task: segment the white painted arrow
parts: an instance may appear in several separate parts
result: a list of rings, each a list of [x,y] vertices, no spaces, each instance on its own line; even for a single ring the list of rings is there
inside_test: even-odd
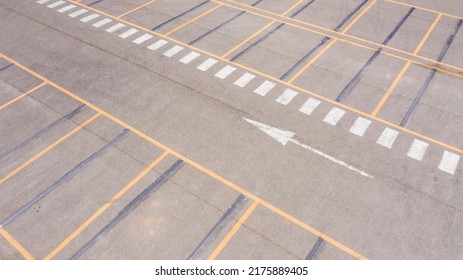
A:
[[[300,142],[293,138],[295,134],[294,132],[287,131],[276,128],[256,121],[248,119],[243,117],[244,120],[251,124],[265,133],[269,136],[283,145],[285,145],[289,142],[291,142],[306,149],[327,159],[335,163],[351,170],[363,176],[370,178],[374,178],[374,177],[363,171],[357,168],[331,156]]]

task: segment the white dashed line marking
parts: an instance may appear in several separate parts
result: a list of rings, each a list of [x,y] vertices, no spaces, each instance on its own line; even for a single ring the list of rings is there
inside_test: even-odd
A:
[[[349,130],[351,133],[359,136],[362,137],[368,128],[371,123],[371,121],[367,119],[360,117],[357,118],[357,119]]]
[[[138,45],[141,44],[146,41],[152,38],[153,38],[153,36],[149,34],[145,34],[141,36],[134,40],[133,39],[133,43],[138,44]]]
[[[225,79],[227,77],[236,70],[236,68],[229,65],[227,65],[215,74],[215,77],[222,79]]]
[[[408,156],[419,161],[421,161],[423,158],[429,145],[428,143],[415,139],[414,140],[408,151],[407,156]]]
[[[63,13],[72,9],[76,7],[76,6],[71,4],[71,5],[66,6],[58,10],[58,12]]]
[[[47,5],[48,8],[54,8],[65,3],[65,1],[57,1],[57,2]]]
[[[200,64],[197,68],[199,70],[203,71],[207,71],[209,69],[218,62],[217,60],[210,58],[207,59],[207,60]]]
[[[69,13],[69,17],[74,18],[75,18],[83,14],[88,12],[89,11],[85,9],[81,9],[77,11],[70,14]]]
[[[294,97],[298,95],[298,92],[290,89],[286,89],[275,101],[281,104],[286,105],[290,103]]]
[[[300,107],[299,111],[308,115],[311,115],[316,108],[321,104],[321,101],[318,100],[311,97],[309,97],[309,99]]]
[[[47,7],[51,9],[59,7],[57,11],[61,13],[69,12],[68,16],[72,18],[77,18],[89,12],[88,10],[83,8],[72,11],[78,7],[72,4],[66,5],[67,2],[62,0],[55,1],[47,0],[39,0],[35,3],[42,4],[48,3]],[[458,165],[461,156],[445,150],[438,167],[441,170],[454,175]],[[414,139],[407,152],[407,156],[418,161],[422,161],[430,144],[417,139]],[[390,149],[392,148],[400,132],[386,126],[376,142],[376,143]],[[350,133],[363,137],[373,121],[362,117],[358,117],[349,129]],[[323,121],[334,126],[341,120],[345,113],[345,111],[334,106],[324,118]],[[322,102],[310,96],[298,110],[307,115],[311,115]],[[275,101],[286,106],[298,95],[297,91],[287,88]],[[277,83],[266,80],[253,91],[262,96],[266,96],[277,84]],[[256,78],[255,74],[245,72],[242,76],[235,80],[233,84],[243,88]],[[227,65],[214,74],[217,78],[224,79],[238,69],[230,65]],[[215,65],[218,61],[212,58],[208,58],[195,68],[205,72]],[[201,56],[199,52],[191,51],[177,61],[187,64]],[[164,56],[171,57],[184,50],[184,47],[176,45],[163,53]],[[154,38],[151,34],[146,33],[131,41],[138,45]],[[169,43],[165,40],[161,39],[146,48],[154,51]],[[84,16],[80,21],[86,23],[98,18],[102,15],[93,12],[91,15]],[[135,28],[131,28],[118,36],[125,39],[140,31]],[[125,24],[117,23],[106,29],[107,33],[112,33],[126,26]],[[113,20],[109,18],[105,18],[93,24],[94,27],[99,28],[112,22]]]
[[[271,82],[267,80],[261,84],[254,92],[262,96],[264,96],[271,90],[276,86],[276,83]]]
[[[97,28],[98,28],[109,23],[110,22],[112,22],[112,20],[108,18],[106,18],[104,19],[99,21],[92,25]]]
[[[151,45],[147,47],[149,49],[153,51],[154,51],[158,49],[168,43],[166,40],[161,39],[157,41]]]
[[[390,149],[393,145],[399,133],[399,132],[386,127],[378,139],[376,143]]]
[[[200,56],[200,54],[196,52],[192,51],[190,53],[179,60],[180,62],[184,64],[188,64],[189,63],[195,59]]]
[[[171,57],[178,53],[179,52],[184,49],[183,47],[176,45],[175,46],[168,50],[163,53],[163,55],[167,57]]]
[[[93,13],[95,14],[92,14],[81,19],[80,21],[85,23],[90,21],[99,17],[99,14]]]
[[[343,116],[345,113],[345,111],[340,109],[336,107],[333,107],[323,120],[325,122],[334,126],[336,125]]]
[[[125,39],[133,35],[138,32],[138,30],[134,28],[130,28],[130,29],[126,31],[119,35],[119,37]]]
[[[255,75],[246,72],[245,74],[244,74],[238,79],[233,83],[238,86],[243,88],[244,87],[253,79],[255,78]]]
[[[118,23],[114,25],[107,29],[105,30],[109,33],[112,33],[124,27],[125,25],[121,23]]]
[[[460,159],[460,156],[450,152],[446,151],[444,151],[441,161],[438,168],[441,170],[451,174],[454,175],[456,169]]]

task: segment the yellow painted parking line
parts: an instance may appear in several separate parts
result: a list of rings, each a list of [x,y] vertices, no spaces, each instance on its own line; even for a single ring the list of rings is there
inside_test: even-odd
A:
[[[321,232],[306,224],[300,220],[292,216],[278,208],[264,201],[259,201],[261,205],[271,210],[282,217],[292,222],[302,228],[312,233],[313,234],[322,238],[327,242],[347,253],[358,259],[363,260],[367,260],[367,258],[355,251]]]
[[[280,15],[285,16],[293,10],[298,6],[304,1],[306,0],[300,0],[297,2],[283,13],[283,14]]]
[[[28,68],[16,61],[3,55],[3,58],[16,64],[16,66],[20,68],[41,80],[45,81],[50,85],[85,105],[118,124],[128,129],[135,134],[156,146],[168,152],[174,156],[182,160],[187,164],[197,169],[236,191],[242,194],[264,206],[305,229],[311,232],[319,232],[280,209],[270,204],[235,184],[188,158],[175,151],[155,140],[142,132],[110,114],[84,99],[62,87],[48,79]],[[330,236],[323,235],[326,241],[346,252],[354,256],[363,256],[353,250],[329,237]]]
[[[219,4],[214,7],[208,10],[194,18],[183,24],[179,26],[164,34],[166,36],[168,36],[177,31],[187,26],[201,18],[205,16],[219,8],[223,6],[222,4]]]
[[[337,106],[379,122],[425,140],[459,153],[463,155],[463,149],[461,149],[433,138],[427,136],[396,124],[372,115],[347,105],[335,101],[322,95],[315,93],[303,88],[299,87],[257,70],[238,63],[229,61],[209,52],[203,50],[194,46],[190,46],[183,42],[171,38],[124,20],[120,19],[119,21],[166,39],[168,39],[178,44],[208,55],[217,59],[225,61],[232,65],[236,66],[281,84],[292,88],[302,93],[304,93]],[[58,85],[32,71],[21,64],[15,64],[19,67],[29,73],[46,82],[69,95],[71,93]],[[431,69],[435,69],[442,72],[443,70],[426,64],[413,62],[412,60],[404,59],[405,61],[409,61],[417,65]],[[108,17],[115,18],[114,16],[104,13],[90,7],[86,8],[100,13]],[[3,56],[4,59],[9,61],[12,63],[17,63],[9,57]],[[74,98],[87,104],[88,102],[74,95]],[[90,105],[88,106],[95,110],[96,106]],[[396,54],[391,56],[399,58]],[[368,47],[370,50],[376,50],[373,48]],[[387,53],[383,52],[381,53],[385,54]],[[82,4],[76,3],[78,5]],[[159,143],[159,145],[164,146]]]
[[[278,78],[238,63],[230,61],[212,53],[208,52],[175,39],[165,36],[164,35],[150,30],[122,19],[119,19],[119,21],[131,26],[139,28],[139,29],[166,39],[168,39],[178,44],[208,55],[215,58],[236,66],[286,86],[291,87],[299,92],[304,93],[316,98],[358,114],[379,122],[391,127],[410,134],[459,153],[463,155],[463,149],[461,149],[451,145],[430,137],[375,116],[352,107],[335,101],[322,95],[313,92],[308,90],[283,81]],[[65,89],[32,71],[26,67],[20,64],[15,65],[44,81],[61,90],[65,90]],[[418,63],[408,59],[402,58],[405,61],[409,61],[414,64],[431,69],[443,72],[443,70],[434,66],[430,66],[423,63]],[[111,18],[115,19],[115,17],[90,7],[84,6],[88,9],[99,13]],[[15,61],[10,58],[4,56],[5,59],[15,64]],[[400,57],[396,55],[388,54],[393,57],[400,58]],[[376,49],[369,47],[366,48],[376,51]],[[86,101],[76,96],[75,96],[76,99]],[[89,106],[90,108],[95,109],[96,107]],[[66,90],[67,95],[71,93]],[[81,4],[75,3],[78,5],[85,6]],[[387,54],[386,52],[382,52],[382,54]]]
[[[277,81],[281,83],[282,81],[277,78],[250,68],[235,62],[231,62],[228,60],[217,55],[187,44],[176,39],[169,37],[128,21],[122,19],[118,19],[114,16],[94,8],[83,5],[79,3],[75,3],[78,5],[89,10],[91,10],[112,19],[118,20],[123,23],[147,32],[172,41],[180,45],[182,45],[227,62],[261,75]],[[383,50],[382,54],[408,62],[409,61],[416,65],[437,70],[437,71],[459,77],[463,77],[463,74],[459,74],[442,68],[437,66],[438,65],[446,66],[460,71],[459,67],[447,64],[423,57],[419,57],[425,60],[431,62],[433,66],[396,55]],[[357,46],[374,51],[378,49],[347,40],[340,37],[336,37],[338,40]],[[276,20],[292,26],[318,34],[325,36],[334,36],[312,30],[280,20]],[[380,46],[384,49],[391,49],[401,53],[413,55],[408,52],[379,44],[380,43],[371,42],[371,44]],[[249,13],[258,15],[265,18],[274,19],[274,18],[249,11],[250,10],[240,9]],[[231,5],[223,4],[230,7],[237,8]],[[216,0],[209,0],[214,2],[221,3]],[[356,37],[345,34],[345,36]],[[306,89],[304,93],[309,93]],[[288,83],[285,84],[295,87]],[[360,38],[356,38],[359,40],[364,40]],[[463,68],[461,70],[463,73]]]
[[[301,75],[316,61],[337,42],[337,38],[335,38],[327,45],[321,50],[299,70],[291,77],[288,81],[289,84],[293,84],[296,79]]]
[[[63,241],[51,252],[43,259],[50,260],[64,248],[92,223],[104,212],[111,206],[121,197],[128,191],[141,179],[169,154],[166,150],[162,155],[157,158],[146,168],[140,173],[129,183],[121,190],[115,195],[90,217],[72,233]]]
[[[396,87],[399,82],[402,78],[412,63],[408,61],[396,77],[395,79],[375,108],[371,114],[372,116],[376,116],[384,105]],[[438,14],[436,18],[426,33],[417,47],[414,52],[414,54],[418,54],[424,44],[427,40],[430,35],[441,18],[443,14]]]
[[[248,197],[263,206],[295,224],[308,231],[319,236],[323,236],[325,240],[334,246],[359,259],[367,259],[367,258],[355,251],[337,241],[330,237],[311,227],[300,220],[294,217],[275,206],[265,201],[240,187],[233,183],[225,179],[212,171],[186,158],[182,158],[186,163],[192,166],[213,178],[234,190]]]
[[[371,114],[372,116],[376,116],[384,105],[396,87],[399,82],[402,78],[408,69],[411,64],[410,62],[407,62],[403,68],[401,70],[391,85],[385,93]]]
[[[359,12],[359,15],[351,21],[349,25],[341,31],[341,34],[344,34],[354,26],[355,24],[356,23],[376,4],[377,0],[373,0],[365,9],[364,8],[360,14]]]
[[[250,36],[241,42],[225,53],[221,56],[221,58],[225,58],[232,53],[257,36],[265,30],[269,28],[269,27],[277,21],[274,21],[274,20],[270,22]]]
[[[149,2],[139,6],[118,16],[115,18],[119,19],[123,17],[139,10],[157,1],[158,0],[151,0],[153,1],[149,1]]]
[[[418,54],[424,44],[427,40],[434,29],[436,25],[437,25],[440,20],[442,16],[442,14],[438,14],[436,18],[428,30],[413,53],[414,55]]]
[[[42,156],[52,149],[71,136],[101,115],[99,112],[92,117],[80,125],[79,125],[64,136],[59,139],[47,147],[27,161],[16,168],[8,174],[2,178],[0,180],[0,185],[2,184],[9,179],[29,165]]]
[[[0,235],[1,235],[19,252],[20,252],[23,257],[28,260],[35,260],[35,258],[12,236],[7,232],[4,228],[0,227]]]
[[[4,109],[5,108],[19,100],[24,97],[32,93],[38,89],[42,87],[47,83],[45,82],[42,83],[28,91],[20,95],[6,103],[0,106],[0,110]]]
[[[463,17],[435,10],[427,8],[420,6],[412,5],[407,3],[391,0],[384,0],[384,1],[392,3],[409,7],[413,7],[417,9],[433,13],[440,14],[444,16],[445,16],[458,19],[463,19]]]
[[[300,75],[306,71],[308,67],[309,67],[316,61],[327,51],[338,41],[338,38],[335,38],[327,45],[321,50],[320,50],[316,56],[315,56],[309,61],[298,71],[288,80],[288,83],[292,84]],[[354,18],[346,28],[345,27],[341,33],[341,34],[345,34],[350,28],[354,26],[354,24],[364,16],[368,10],[369,10],[374,6],[377,1],[378,0],[374,0],[364,9],[363,9],[361,13]]]
[[[241,226],[247,219],[259,204],[257,201],[254,201],[230,231],[217,247],[215,249],[208,258],[208,260],[214,260],[220,253],[225,247],[228,243],[233,237],[239,229]]]
[[[232,53],[257,36],[267,29],[273,24],[278,21],[274,20],[270,21],[270,22],[250,36],[244,40],[222,55],[221,58],[225,58]],[[283,13],[282,15],[286,15],[287,14],[300,4],[303,1],[299,1],[296,3]]]
[[[451,64],[445,63],[426,57],[418,55],[414,55],[413,53],[376,42],[365,39],[352,35],[346,34],[307,22],[284,16],[248,5],[230,0],[210,0],[210,1],[223,4],[227,6],[265,18],[273,20],[304,30],[320,35],[335,38],[340,41],[356,45],[363,48],[370,49],[370,47],[350,41],[353,40],[378,47],[375,50],[380,47],[383,48],[382,55],[391,55],[386,50],[397,52],[412,57],[426,61],[434,65],[440,65],[448,67],[458,71],[462,72],[463,68]],[[323,32],[308,28],[295,24],[298,23],[303,25],[312,27],[316,29],[323,30]],[[411,61],[419,65],[419,62],[405,58],[401,58],[404,60]],[[236,4],[233,5],[222,2],[222,1],[226,1]],[[434,68],[439,71],[440,67]],[[256,10],[260,12],[252,11]]]

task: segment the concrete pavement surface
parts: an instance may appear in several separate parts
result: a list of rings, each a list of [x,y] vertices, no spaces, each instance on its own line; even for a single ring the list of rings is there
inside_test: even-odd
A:
[[[0,259],[463,259],[463,166],[460,159],[463,152],[463,6],[452,1],[376,0],[0,0]]]

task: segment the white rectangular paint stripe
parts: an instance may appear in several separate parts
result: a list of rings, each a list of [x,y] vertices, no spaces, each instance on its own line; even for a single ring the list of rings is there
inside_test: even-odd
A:
[[[70,14],[68,15],[73,18],[74,18],[79,16],[89,11],[85,9],[81,9],[77,11]]]
[[[215,77],[222,79],[224,79],[236,70],[236,68],[229,65],[227,65],[224,67],[215,74]]]
[[[245,87],[251,80],[255,78],[255,75],[246,72],[245,74],[244,74],[238,79],[234,82],[234,84],[240,87]]]
[[[408,156],[419,161],[421,161],[423,158],[429,145],[428,143],[415,139],[414,140],[408,151],[407,156]]]
[[[276,83],[271,82],[267,80],[261,84],[254,92],[262,96],[264,96],[271,90],[275,87]]]
[[[108,18],[106,18],[104,19],[99,21],[94,24],[93,25],[93,26],[98,28],[110,22],[112,22],[112,20]]]
[[[149,34],[145,34],[141,36],[134,40],[133,39],[133,43],[138,44],[140,44],[152,38],[153,36]]]
[[[340,109],[336,107],[333,107],[323,120],[325,122],[332,125],[336,125],[343,116],[345,113],[345,111]]]
[[[43,4],[51,0],[40,0],[36,2],[39,4]]]
[[[57,2],[47,5],[48,8],[54,8],[65,3],[65,1],[57,1]]]
[[[376,142],[376,143],[388,148],[392,148],[393,145],[399,133],[399,132],[386,127]]]
[[[83,18],[79,21],[84,22],[85,22],[85,23],[92,20],[97,18],[98,16],[99,18],[99,14],[93,13],[95,14],[92,14]]]
[[[166,40],[161,39],[151,45],[147,47],[149,49],[154,51],[168,43]]]
[[[58,12],[63,13],[72,9],[76,7],[76,6],[71,4],[71,5],[66,6],[58,10]]]
[[[309,99],[300,107],[299,111],[308,115],[311,115],[316,108],[321,104],[321,101],[318,100],[311,97],[309,97]]]
[[[217,60],[210,58],[207,59],[207,60],[200,64],[197,68],[199,70],[203,71],[207,71],[209,69],[218,62]]]
[[[298,93],[297,91],[294,91],[290,89],[286,89],[275,101],[281,104],[286,105],[290,103],[291,101]]]
[[[107,29],[105,30],[109,33],[112,33],[124,27],[125,25],[121,23],[118,23],[114,25]]]
[[[451,174],[454,175],[458,164],[460,159],[460,156],[450,152],[446,151],[444,151],[441,161],[438,168],[441,170]]]
[[[195,59],[200,56],[200,54],[196,52],[192,51],[190,53],[179,60],[180,62],[184,64],[188,64],[189,63]]]
[[[362,137],[368,128],[371,123],[371,121],[367,119],[360,117],[358,117],[356,121],[354,123],[349,130],[349,132]]]
[[[119,35],[119,37],[125,39],[138,32],[138,30],[134,28],[130,28],[130,29],[126,31]]]
[[[178,53],[179,52],[184,49],[183,47],[176,45],[175,46],[168,50],[163,53],[163,55],[167,57],[171,57]]]

